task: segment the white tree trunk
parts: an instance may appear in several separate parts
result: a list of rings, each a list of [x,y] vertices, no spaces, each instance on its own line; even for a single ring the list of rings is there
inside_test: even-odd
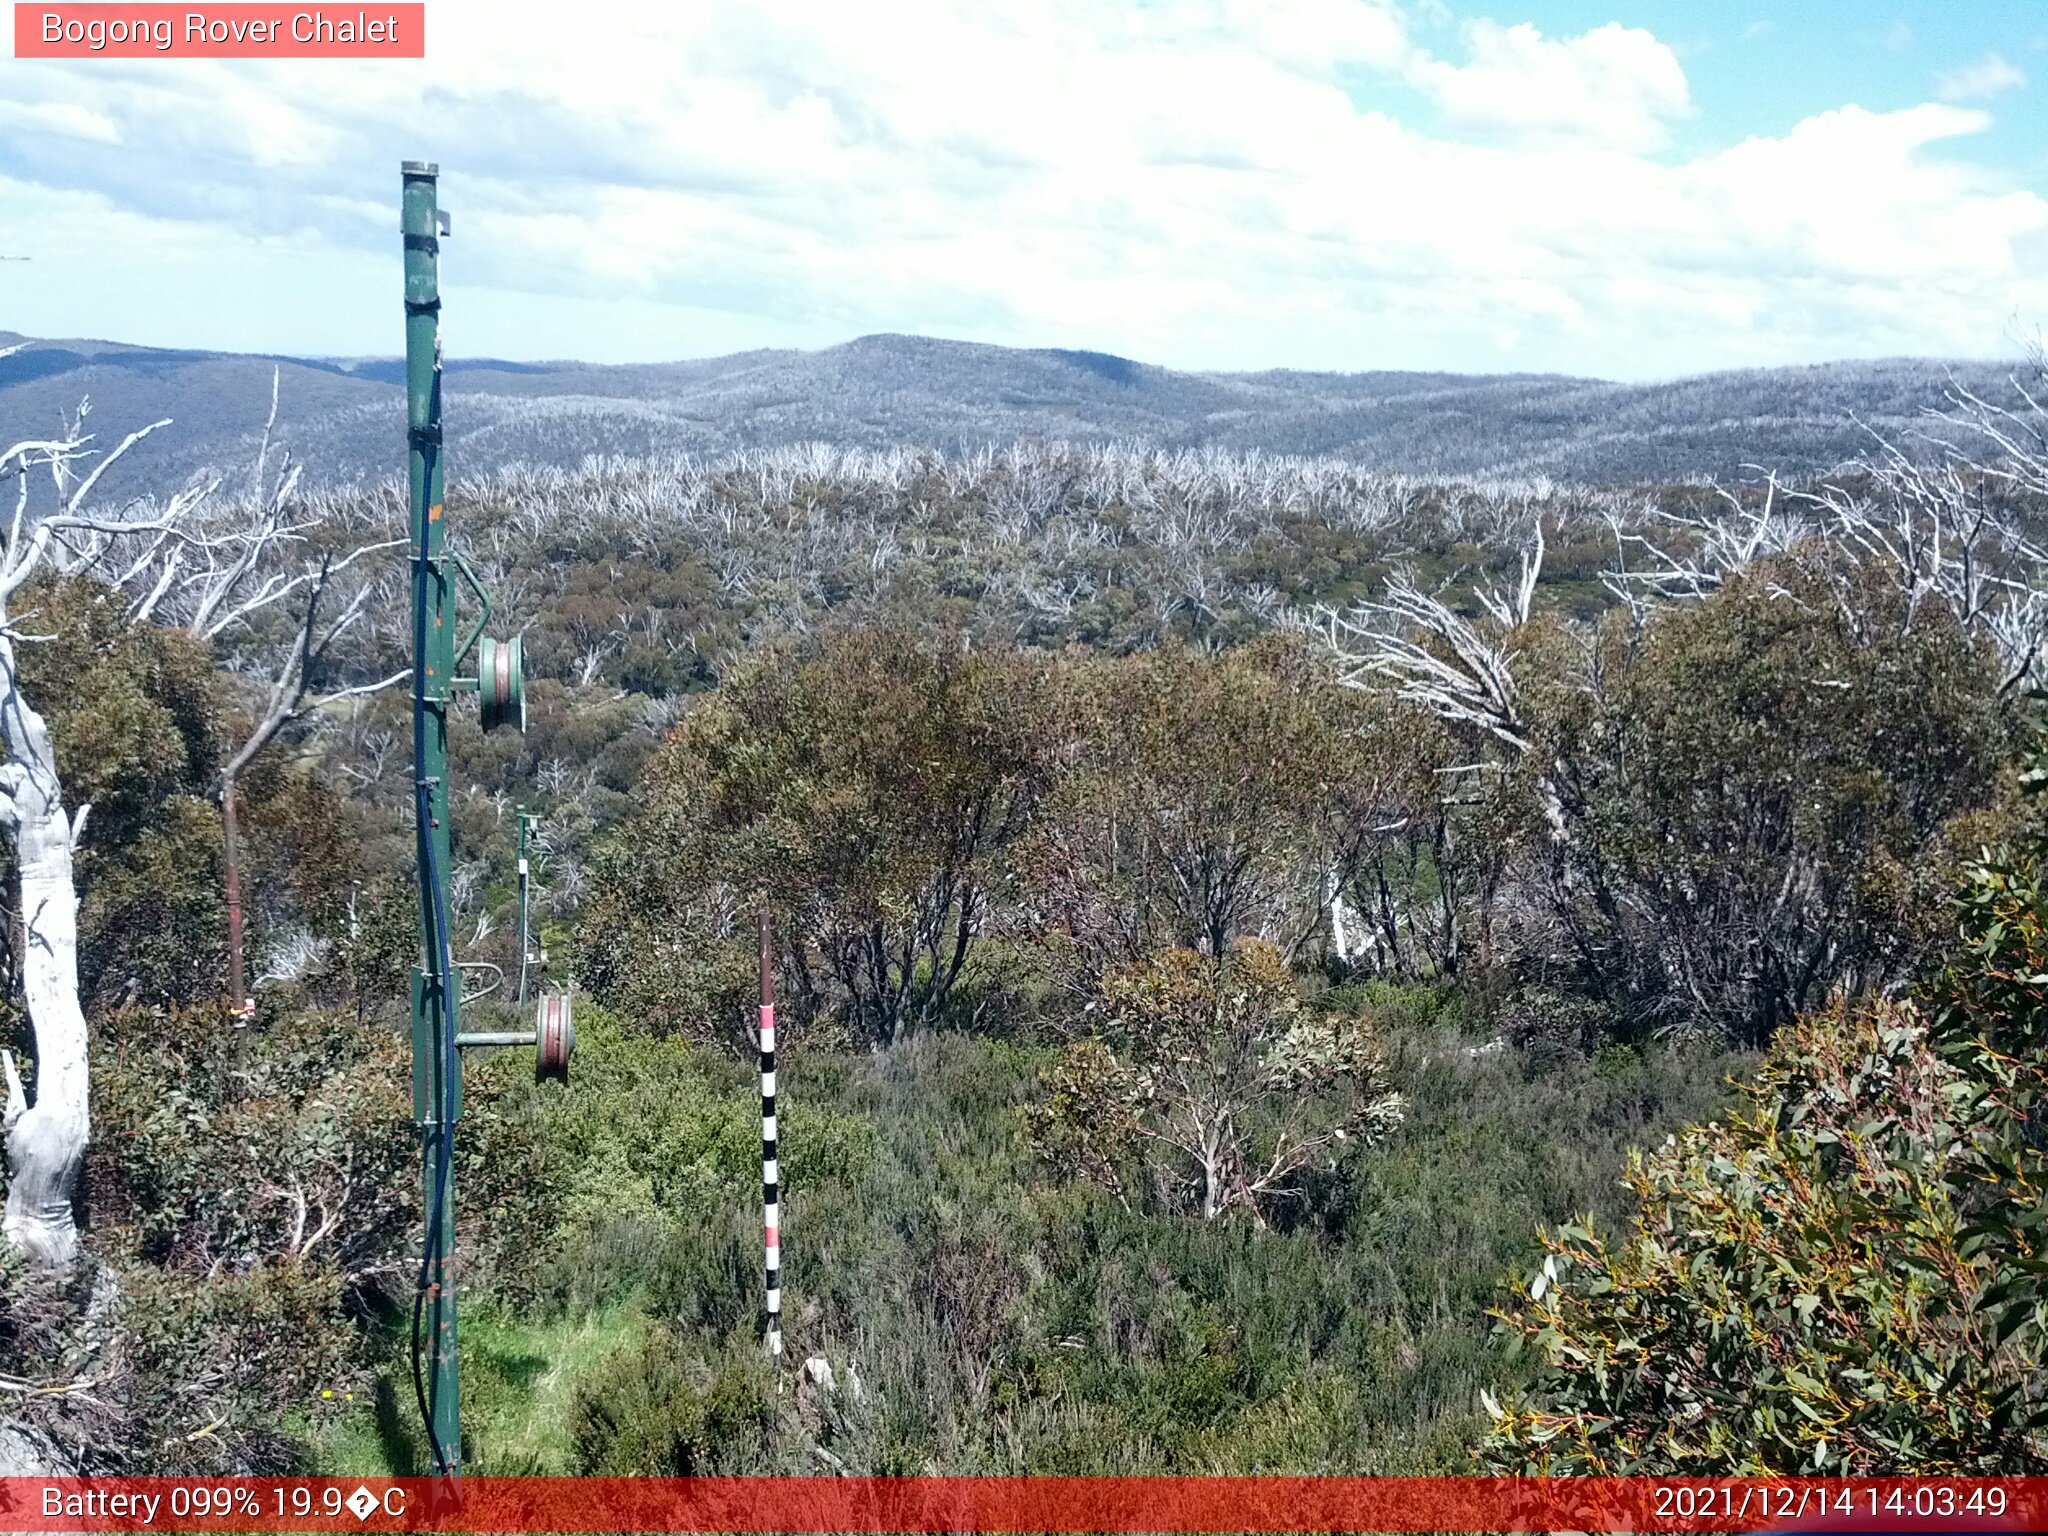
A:
[[[87,1030],[79,998],[77,967],[77,898],[73,876],[74,825],[66,816],[47,725],[19,692],[12,641],[0,633],[0,735],[10,759],[0,770],[7,803],[0,816],[14,833],[24,925],[23,974],[37,1062],[35,1103],[27,1104],[12,1059],[6,1059],[5,1153],[11,1179],[1,1231],[10,1244],[46,1266],[67,1268],[76,1256],[79,1238],[72,1203],[89,1135]]]
[[[1333,957],[1341,964],[1349,963],[1352,949],[1347,928],[1342,882],[1335,868],[1328,872],[1327,883]]]
[[[75,469],[93,439],[81,429],[88,405],[83,403],[61,439],[21,441],[0,453],[0,481],[15,481],[13,516],[0,540],[0,739],[9,760],[0,765],[0,823],[15,836],[24,930],[23,975],[36,1061],[36,1099],[31,1107],[11,1057],[0,1051],[6,1098],[0,1123],[11,1181],[0,1236],[47,1266],[68,1267],[79,1249],[73,1201],[89,1136],[88,1045],[77,975],[77,900],[72,857],[87,810],[67,818],[47,724],[20,692],[8,602],[45,565],[129,589],[131,622],[148,622],[167,598],[186,608],[179,621],[196,637],[212,640],[296,594],[305,594],[305,617],[276,678],[264,725],[244,750],[251,755],[302,709],[319,656],[362,612],[371,591],[365,584],[324,633],[315,633],[319,599],[334,574],[391,543],[364,545],[340,560],[320,556],[295,575],[257,575],[261,562],[295,544],[311,524],[293,522],[294,469],[269,487],[264,474],[269,428],[256,467],[261,506],[252,527],[238,508],[210,527],[198,518],[219,479],[110,519],[82,510],[100,479],[135,445],[167,420],[133,431],[80,480]],[[57,489],[57,507],[37,519],[29,519],[31,469],[50,469]],[[407,673],[343,692],[337,697],[391,685]]]

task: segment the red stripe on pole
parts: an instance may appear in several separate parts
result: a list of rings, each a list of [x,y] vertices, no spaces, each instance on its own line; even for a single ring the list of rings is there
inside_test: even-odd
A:
[[[772,924],[767,910],[757,912],[760,975],[759,1014],[762,1101],[764,1220],[764,1310],[766,1315],[765,1338],[771,1355],[779,1357],[782,1349],[780,1322],[779,1166],[775,1156],[774,1121],[769,1109],[774,1088],[771,1066],[775,1044],[775,1008]]]
[[[150,1479],[0,1479],[0,1519],[8,1530],[35,1532],[159,1531],[788,1532],[1272,1532],[1534,1530],[1674,1532],[1820,1530],[1971,1532],[2038,1529],[2048,1524],[2048,1479],[1570,1479],[1279,1477],[1253,1478],[742,1478],[677,1479],[467,1478],[458,1485],[424,1480]]]

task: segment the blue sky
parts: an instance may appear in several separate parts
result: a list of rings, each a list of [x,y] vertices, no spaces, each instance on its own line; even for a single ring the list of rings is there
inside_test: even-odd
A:
[[[1418,0],[740,0],[680,7],[518,0],[431,0],[425,62],[0,61],[0,251],[34,259],[0,264],[0,328],[186,346],[347,355],[397,350],[397,161],[436,158],[457,231],[445,254],[448,348],[467,355],[657,361],[764,346],[823,346],[879,329],[1104,350],[1190,368],[1543,370],[1637,378],[1861,355],[2008,356],[2048,315],[2048,4],[1817,0],[1785,4]]]
[[[1671,45],[1687,71],[1699,113],[1674,136],[1679,149],[1712,149],[1751,134],[1782,134],[1804,117],[1849,103],[1887,112],[1940,98],[1942,76],[1980,64],[1988,54],[2003,58],[2029,79],[2048,76],[2048,4],[2038,0],[1899,0],[1801,0],[1792,4],[1728,4],[1723,0],[1696,3],[1602,4],[1566,3],[1522,5],[1514,13],[1550,33],[1570,35],[1612,20],[1649,30]],[[2040,89],[2016,88],[1997,95],[1993,125],[1971,148],[1971,156],[2026,177],[2038,191],[2048,186],[2048,99]]]

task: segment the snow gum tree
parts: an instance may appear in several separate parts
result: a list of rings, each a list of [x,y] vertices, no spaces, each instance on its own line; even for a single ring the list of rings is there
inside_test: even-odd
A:
[[[0,455],[0,471],[16,482],[15,508],[0,561],[0,739],[8,758],[0,767],[0,820],[16,844],[23,937],[23,984],[35,1049],[35,1098],[31,1104],[12,1053],[0,1051],[6,1098],[3,1117],[9,1184],[3,1229],[7,1242],[49,1267],[67,1267],[77,1254],[78,1234],[72,1201],[89,1135],[87,1028],[79,998],[74,854],[90,807],[68,811],[47,723],[20,687],[16,646],[34,641],[13,610],[13,598],[39,569],[110,553],[116,541],[140,540],[153,551],[169,538],[184,508],[176,503],[158,518],[125,522],[95,518],[80,511],[100,474],[137,438],[132,437],[78,486],[71,485],[70,468],[85,449],[75,433],[63,439],[19,442]],[[30,521],[30,475],[47,468],[58,494],[58,510]]]
[[[12,489],[12,506],[0,552],[0,826],[13,838],[19,887],[21,979],[33,1044],[33,1097],[12,1052],[0,1051],[7,1187],[5,1241],[37,1263],[62,1270],[77,1256],[79,1237],[73,1201],[90,1135],[88,1030],[80,991],[77,857],[91,805],[69,803],[45,708],[22,686],[21,649],[40,640],[30,586],[40,576],[96,582],[132,622],[173,626],[210,643],[268,610],[297,611],[284,639],[269,708],[259,719],[258,746],[304,712],[311,666],[361,608],[360,596],[323,619],[317,600],[336,571],[385,544],[370,545],[338,559],[331,552],[296,561],[315,524],[290,518],[290,484],[254,499],[215,501],[220,479],[196,482],[166,500],[140,499],[112,512],[97,511],[94,497],[108,471],[164,421],[140,428],[102,454],[84,428],[89,401],[55,438],[23,440],[0,452],[0,494]]]
[[[1127,1201],[1134,1170],[1167,1200],[1212,1220],[1238,1209],[1263,1222],[1263,1207],[1301,1196],[1300,1177],[1383,1140],[1404,1118],[1403,1099],[1388,1087],[1377,1034],[1366,1021],[1320,1016],[1301,1004],[1287,960],[1269,943],[1246,938],[1220,961],[1189,949],[1163,951],[1109,974],[1101,985],[1095,1032],[1074,1042],[1048,1077],[1048,1098],[1027,1115],[1032,1140],[1048,1162],[1091,1178]]]

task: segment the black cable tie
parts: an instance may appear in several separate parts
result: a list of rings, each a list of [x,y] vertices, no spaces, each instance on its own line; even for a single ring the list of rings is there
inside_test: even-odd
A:
[[[411,446],[419,448],[440,447],[443,443],[443,430],[440,425],[418,428],[408,427],[408,441]]]

